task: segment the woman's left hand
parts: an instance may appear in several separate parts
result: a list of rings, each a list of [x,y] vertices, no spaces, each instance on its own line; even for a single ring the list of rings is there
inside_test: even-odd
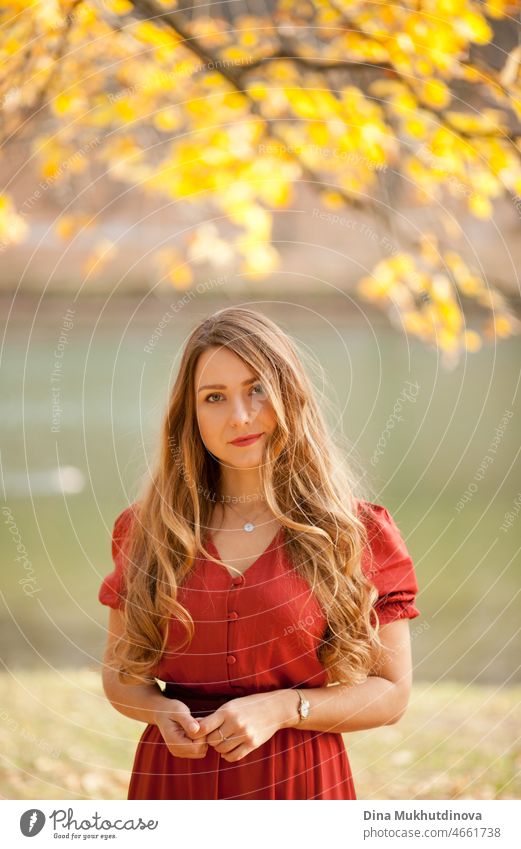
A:
[[[199,719],[200,731],[194,736],[196,740],[206,735],[206,742],[222,755],[225,760],[230,762],[240,760],[272,737],[274,733],[284,727],[293,715],[298,720],[297,706],[299,697],[293,690],[277,690],[231,699],[210,715]]]

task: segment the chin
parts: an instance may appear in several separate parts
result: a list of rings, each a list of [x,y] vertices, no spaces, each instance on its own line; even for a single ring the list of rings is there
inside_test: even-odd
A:
[[[262,455],[255,455],[245,456],[242,460],[235,458],[232,460],[232,464],[238,468],[249,468],[260,465],[262,461]]]
[[[243,458],[234,457],[230,459],[230,464],[237,468],[242,468],[246,469],[259,466],[262,462],[262,454],[259,452],[251,453],[247,455],[245,451]]]

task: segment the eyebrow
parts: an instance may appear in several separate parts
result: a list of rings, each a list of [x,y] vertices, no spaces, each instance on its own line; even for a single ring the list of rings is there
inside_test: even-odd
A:
[[[198,390],[198,392],[209,388],[216,389],[227,389],[226,385],[222,384],[213,384],[201,386]],[[243,381],[241,385],[244,386],[251,384],[258,381],[260,379],[257,377],[253,377]]]

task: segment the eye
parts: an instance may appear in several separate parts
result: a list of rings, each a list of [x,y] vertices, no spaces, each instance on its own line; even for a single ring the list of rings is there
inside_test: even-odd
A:
[[[252,392],[254,389],[258,389],[260,391],[255,394],[265,394],[265,391],[263,385],[260,383],[256,383],[252,388]]]
[[[253,385],[251,391],[252,393],[257,395],[260,394],[266,394],[262,383],[259,382]],[[222,393],[214,392],[205,397],[205,402],[212,404],[216,402],[210,399],[217,398],[223,398]]]

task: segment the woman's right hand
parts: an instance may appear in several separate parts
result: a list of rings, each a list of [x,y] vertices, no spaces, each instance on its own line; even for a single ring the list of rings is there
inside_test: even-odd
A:
[[[168,709],[156,711],[155,722],[171,754],[176,757],[189,758],[201,758],[205,757],[208,747],[206,736],[195,740],[193,739],[199,731],[199,725],[197,721],[191,714],[187,705],[177,699],[168,699]]]

